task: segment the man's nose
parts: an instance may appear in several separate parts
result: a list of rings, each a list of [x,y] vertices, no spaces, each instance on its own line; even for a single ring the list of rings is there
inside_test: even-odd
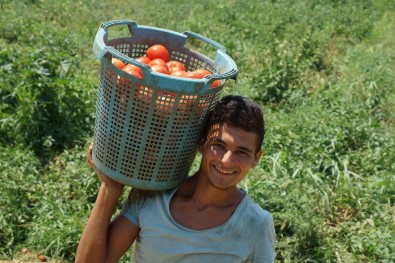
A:
[[[221,159],[222,162],[225,163],[230,163],[232,160],[232,152],[230,151],[226,151],[223,155]]]

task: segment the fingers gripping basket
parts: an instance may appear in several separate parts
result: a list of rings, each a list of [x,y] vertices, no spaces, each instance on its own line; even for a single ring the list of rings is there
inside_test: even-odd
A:
[[[217,102],[225,80],[231,78],[236,79],[237,69],[235,62],[227,55],[225,49],[218,43],[192,32],[179,33],[163,29],[138,25],[132,20],[120,20],[103,23],[97,32],[93,47],[95,53],[101,62],[98,100],[97,101],[94,146],[92,157],[98,169],[118,182],[141,189],[158,190],[168,189],[176,186],[187,176],[197,152],[197,146],[206,114]],[[151,71],[150,67],[133,59],[145,54],[147,49],[153,44],[162,44],[168,48],[171,60],[183,62],[187,70],[205,68],[215,73],[202,79],[191,79],[175,77]],[[214,60],[184,46],[190,36],[215,47],[217,51]],[[111,62],[113,56],[127,63],[140,67],[143,74],[143,79],[132,76],[114,66]],[[108,40],[108,29],[114,26],[127,26],[132,35],[128,37]],[[210,88],[214,80],[221,80],[221,85],[216,88]]]

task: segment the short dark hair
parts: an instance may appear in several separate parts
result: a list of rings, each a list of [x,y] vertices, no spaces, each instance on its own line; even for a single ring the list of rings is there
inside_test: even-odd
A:
[[[256,153],[260,150],[264,139],[265,131],[265,125],[263,113],[259,105],[255,102],[243,96],[231,95],[227,95],[220,100],[208,114],[202,136],[202,139],[206,140],[211,127],[216,124],[227,124],[234,127],[241,128],[248,132],[256,133],[257,137]]]

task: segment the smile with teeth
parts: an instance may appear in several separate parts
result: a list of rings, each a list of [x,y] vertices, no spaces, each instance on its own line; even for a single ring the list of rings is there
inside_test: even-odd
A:
[[[214,167],[218,172],[229,175],[235,173],[235,171],[233,170],[228,170],[224,169],[219,166],[214,165]]]

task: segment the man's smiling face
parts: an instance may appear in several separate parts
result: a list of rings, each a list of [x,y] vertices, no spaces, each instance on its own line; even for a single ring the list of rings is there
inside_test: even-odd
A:
[[[205,142],[200,145],[199,150],[202,154],[201,168],[200,170],[208,180],[211,185],[219,189],[226,189],[234,187],[247,175],[250,169],[256,166],[263,152],[260,150],[256,153],[257,135],[252,132],[248,132],[241,128],[233,127],[226,124],[219,124],[212,127]]]

